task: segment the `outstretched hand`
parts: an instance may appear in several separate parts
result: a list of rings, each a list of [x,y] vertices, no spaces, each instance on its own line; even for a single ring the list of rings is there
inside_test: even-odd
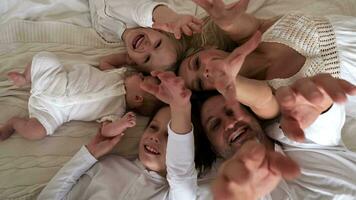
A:
[[[241,0],[237,2],[226,5],[224,4],[223,0],[193,0],[196,4],[203,8],[210,16],[213,21],[223,30],[228,32],[233,23],[234,24],[237,18],[241,16],[241,14],[245,13],[249,0]]]
[[[166,32],[173,33],[176,39],[180,39],[182,37],[182,33],[186,35],[191,36],[196,33],[200,33],[202,30],[203,21],[191,15],[182,14],[178,14],[174,19],[167,22],[155,22],[152,27],[155,29],[158,29]]]
[[[221,59],[215,59],[210,62],[206,65],[204,74],[207,79],[225,98],[228,102],[231,100],[236,98],[236,78],[242,66],[247,55],[256,49],[261,39],[261,34],[258,30],[249,40],[242,45],[236,49],[226,57]]]
[[[185,106],[189,103],[191,94],[191,91],[185,87],[184,82],[184,81],[181,77],[177,77],[173,72],[164,72],[152,71],[151,75],[158,78],[161,82],[160,84],[156,84],[145,82],[141,84],[141,88],[146,91],[153,95],[163,102],[172,106]]]
[[[100,129],[93,139],[92,138],[88,144],[86,146],[89,152],[97,159],[109,153],[121,139],[123,137],[124,133],[119,134],[114,137],[106,137],[101,134],[101,127]]]
[[[320,74],[313,77],[300,79],[290,86],[278,88],[275,95],[280,106],[281,114],[281,128],[288,138],[300,142],[304,141],[305,137],[303,130],[311,125],[319,116],[323,112],[332,106],[333,102],[340,103],[344,103],[347,99],[347,95],[356,95],[356,86],[355,86],[344,80],[335,78],[328,74]]]
[[[213,185],[213,191],[214,199],[219,200],[241,200],[254,200],[264,196],[272,191],[278,184],[282,178],[289,180],[296,178],[300,173],[300,169],[297,163],[280,153],[268,150],[261,144],[255,141],[249,141],[243,145],[239,151],[230,159],[224,162],[220,168],[217,178]]]

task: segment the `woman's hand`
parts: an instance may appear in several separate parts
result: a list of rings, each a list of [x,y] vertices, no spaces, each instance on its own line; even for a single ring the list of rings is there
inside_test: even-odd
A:
[[[92,140],[91,138],[91,140],[86,146],[89,152],[97,159],[109,153],[121,139],[123,137],[124,133],[118,134],[117,136],[113,137],[106,137],[102,136],[101,132],[101,128]]]
[[[342,103],[347,100],[347,95],[356,95],[356,87],[345,80],[334,78],[329,74],[320,74],[313,77],[303,78],[290,85],[291,86],[278,88],[275,95],[280,106],[281,118],[281,128],[288,138],[299,142],[303,142],[305,137],[303,130],[311,125],[319,116],[323,112],[332,106],[333,102]]]
[[[256,32],[249,40],[239,47],[237,48],[225,58],[215,59],[210,62],[206,65],[204,74],[208,81],[210,81],[219,92],[225,97],[228,102],[233,99],[236,99],[236,78],[242,66],[247,55],[256,49],[261,39],[261,32]]]
[[[269,151],[261,144],[255,141],[249,141],[243,145],[241,149],[230,159],[223,163],[219,170],[218,176],[213,185],[213,191],[214,199],[220,200],[224,199],[243,200],[247,199],[250,200],[254,200],[262,197],[271,192],[278,184],[281,180],[283,178],[290,180],[296,178],[300,173],[299,166],[291,159],[277,152]]]

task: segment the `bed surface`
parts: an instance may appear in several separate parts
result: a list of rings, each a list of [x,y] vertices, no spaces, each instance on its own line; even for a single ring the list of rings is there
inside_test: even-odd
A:
[[[27,100],[29,96],[29,88],[20,89],[13,86],[6,78],[6,73],[12,70],[22,71],[33,55],[41,51],[49,51],[55,53],[63,61],[65,65],[75,63],[86,63],[98,66],[98,59],[105,55],[124,50],[123,45],[119,43],[107,43],[95,33],[91,26],[88,0],[69,0],[65,1],[55,0],[2,0],[0,8],[0,123],[3,123],[13,115],[27,116]],[[55,134],[40,141],[28,141],[15,134],[7,140],[0,143],[0,199],[34,199],[49,180],[73,154],[95,134],[98,129],[98,124],[91,122],[70,122],[61,127]],[[356,2],[352,0],[313,0],[313,4],[308,0],[251,0],[248,11],[260,17],[270,17],[301,9],[307,13],[313,13],[319,15],[326,14],[335,14],[356,15]],[[129,130],[122,141],[115,150],[115,153],[130,157],[134,156],[137,151],[137,143],[148,118],[139,118],[137,127]],[[190,0],[164,0],[177,8],[177,11],[200,15],[202,11],[195,6]],[[356,141],[355,137],[356,119],[348,119],[343,136],[347,145],[352,149],[356,151]]]

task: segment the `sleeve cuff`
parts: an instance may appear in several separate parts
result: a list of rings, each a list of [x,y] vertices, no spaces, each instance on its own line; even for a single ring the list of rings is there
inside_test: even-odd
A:
[[[167,126],[169,137],[172,139],[180,141],[190,141],[190,139],[193,135],[193,132],[194,128],[192,123],[191,126],[192,127],[190,131],[184,134],[185,133],[181,134],[178,134],[171,129],[171,122],[170,120]]]
[[[156,7],[162,5],[169,7],[168,4],[161,2],[155,2],[149,1],[144,3],[137,9],[137,13],[141,13],[140,14],[136,20],[138,24],[139,25],[143,27],[151,27],[152,29],[153,21],[153,12]]]
[[[85,145],[84,144],[78,152],[77,155],[82,157],[86,162],[87,163],[91,165],[95,164],[98,160],[91,154]]]

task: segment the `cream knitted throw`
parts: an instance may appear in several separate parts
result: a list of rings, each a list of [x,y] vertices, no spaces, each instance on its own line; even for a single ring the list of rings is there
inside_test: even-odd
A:
[[[1,25],[0,32],[0,124],[3,123],[12,116],[27,116],[27,102],[29,95],[29,88],[20,89],[15,87],[7,80],[6,73],[11,70],[23,71],[25,66],[37,52],[44,51],[54,52],[65,65],[77,63],[87,63],[97,66],[99,59],[103,56],[124,50],[123,45],[118,43],[107,43],[99,37],[93,29],[81,27],[63,23],[53,22],[12,21]],[[38,194],[45,185],[62,166],[62,165],[76,153],[82,145],[87,143],[90,138],[98,131],[98,123],[78,122],[70,122],[61,127],[54,135],[39,141],[28,141],[15,134],[7,140],[0,143],[0,199],[35,199]],[[147,118],[138,118],[138,127],[128,130],[125,136],[116,149],[115,152],[128,156],[134,156],[137,151],[138,141],[147,122]]]

